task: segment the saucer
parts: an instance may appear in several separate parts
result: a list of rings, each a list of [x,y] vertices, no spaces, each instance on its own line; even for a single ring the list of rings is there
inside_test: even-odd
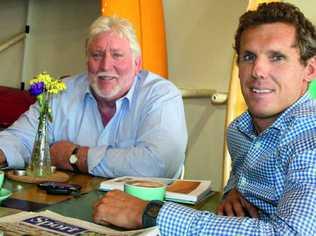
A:
[[[0,202],[5,199],[9,197],[12,193],[10,190],[3,188],[0,190]]]

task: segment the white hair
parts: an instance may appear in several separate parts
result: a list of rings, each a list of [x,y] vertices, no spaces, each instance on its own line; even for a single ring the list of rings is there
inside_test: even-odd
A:
[[[90,44],[94,37],[101,33],[107,32],[111,31],[116,33],[121,37],[125,37],[129,42],[134,58],[135,58],[141,55],[141,51],[137,38],[135,31],[132,25],[128,20],[121,18],[117,16],[101,16],[95,20],[91,25],[90,27],[89,36],[87,42],[87,48],[88,50]]]

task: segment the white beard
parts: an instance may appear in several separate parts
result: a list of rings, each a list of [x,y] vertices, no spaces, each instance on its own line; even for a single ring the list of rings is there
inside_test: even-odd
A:
[[[111,91],[112,92],[103,93],[99,88],[97,83],[98,77],[97,79],[97,75],[93,75],[89,74],[90,85],[93,90],[96,94],[98,96],[107,100],[112,100],[122,89],[120,85],[119,84],[114,87]]]

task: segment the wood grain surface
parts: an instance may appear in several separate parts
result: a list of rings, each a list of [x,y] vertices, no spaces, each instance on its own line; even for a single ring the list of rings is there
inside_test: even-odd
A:
[[[53,204],[67,200],[77,197],[72,195],[59,195],[47,194],[45,190],[42,190],[38,188],[36,183],[27,183],[12,179],[7,178],[5,182],[5,188],[9,189],[12,193],[11,198],[39,203]],[[91,175],[80,174],[76,174],[72,172],[62,172],[68,176],[68,180],[67,183],[78,184],[81,186],[80,195],[87,193],[94,190],[98,188],[101,181],[105,180],[105,178],[91,176]]]
[[[36,177],[24,175],[20,176],[21,175],[16,175],[14,170],[11,170],[7,172],[6,173],[7,178],[21,182],[30,183],[38,183],[50,181],[61,182],[65,182],[69,180],[69,175],[66,173],[61,171],[57,171],[51,175],[46,177]]]

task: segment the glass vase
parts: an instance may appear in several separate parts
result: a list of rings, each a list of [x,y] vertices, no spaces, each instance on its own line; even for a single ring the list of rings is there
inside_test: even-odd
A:
[[[50,151],[48,141],[47,125],[48,119],[48,115],[45,111],[43,114],[40,114],[37,132],[34,143],[31,159],[28,165],[27,170],[27,174],[28,176],[39,177],[44,177],[48,176],[52,174],[51,165]]]

